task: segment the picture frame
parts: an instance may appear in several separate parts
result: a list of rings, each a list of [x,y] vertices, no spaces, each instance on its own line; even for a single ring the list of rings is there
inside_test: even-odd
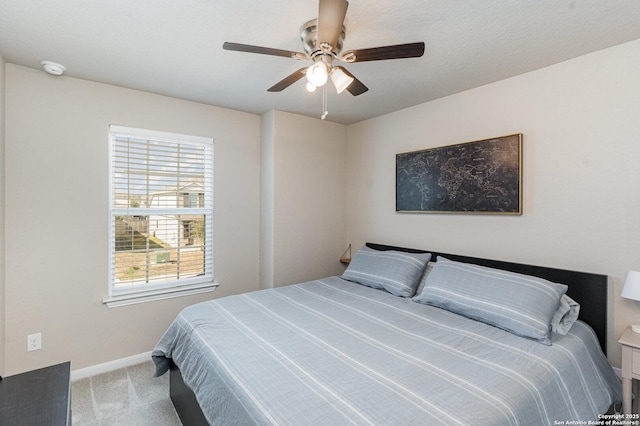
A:
[[[396,213],[450,213],[522,215],[522,165],[523,137],[522,133],[417,151],[396,154]]]

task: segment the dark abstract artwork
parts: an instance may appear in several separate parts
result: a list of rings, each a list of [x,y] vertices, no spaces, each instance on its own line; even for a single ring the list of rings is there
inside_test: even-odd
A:
[[[400,154],[396,154],[396,212],[509,214],[516,215],[522,214],[522,133],[507,136]]]

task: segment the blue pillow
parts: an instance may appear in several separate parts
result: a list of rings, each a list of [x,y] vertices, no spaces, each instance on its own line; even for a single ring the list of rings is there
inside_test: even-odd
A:
[[[375,288],[383,289],[392,294],[404,297],[411,297],[415,292],[425,266],[431,257],[431,253],[409,253],[391,250],[387,251],[378,251],[365,246],[358,250],[341,278],[367,286]]]
[[[547,345],[551,345],[549,337],[551,320],[559,305],[561,298],[567,289],[566,285],[554,283],[541,278],[465,263],[451,261],[439,256],[434,268],[430,273],[422,292],[414,297],[414,301],[433,305],[498,327],[520,336],[536,340]]]
[[[552,332],[564,335],[566,335],[578,318],[580,309],[580,305],[564,293],[561,299],[558,307],[551,320],[551,328]]]

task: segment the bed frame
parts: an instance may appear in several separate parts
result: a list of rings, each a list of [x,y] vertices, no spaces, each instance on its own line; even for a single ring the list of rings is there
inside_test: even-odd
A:
[[[568,285],[567,295],[581,305],[579,319],[590,325],[595,332],[603,352],[606,353],[608,279],[606,275],[595,274],[500,261],[451,254],[371,243],[366,243],[368,247],[378,250],[394,250],[412,253],[420,253],[427,252],[432,253],[431,261],[436,261],[437,256],[442,256],[450,260],[480,265],[539,277],[554,282],[562,283]],[[178,414],[184,426],[209,426],[192,391],[187,387],[177,366],[170,359],[170,396]]]

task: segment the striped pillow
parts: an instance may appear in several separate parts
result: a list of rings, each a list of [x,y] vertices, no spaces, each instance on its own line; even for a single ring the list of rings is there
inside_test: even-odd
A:
[[[392,294],[404,297],[410,297],[414,294],[425,266],[431,257],[431,253],[409,253],[397,251],[378,251],[365,246],[358,250],[341,278],[350,281],[374,288],[383,289]]]
[[[566,285],[558,284],[536,277],[470,264],[451,261],[439,256],[433,270],[428,276],[426,284],[422,292],[414,297],[414,301],[433,305],[498,327],[517,335],[533,339],[547,345],[551,344],[549,337],[551,320],[567,287]]]
[[[551,320],[551,328],[552,332],[564,335],[566,335],[579,316],[580,305],[568,296],[564,294],[561,299],[558,307]]]

